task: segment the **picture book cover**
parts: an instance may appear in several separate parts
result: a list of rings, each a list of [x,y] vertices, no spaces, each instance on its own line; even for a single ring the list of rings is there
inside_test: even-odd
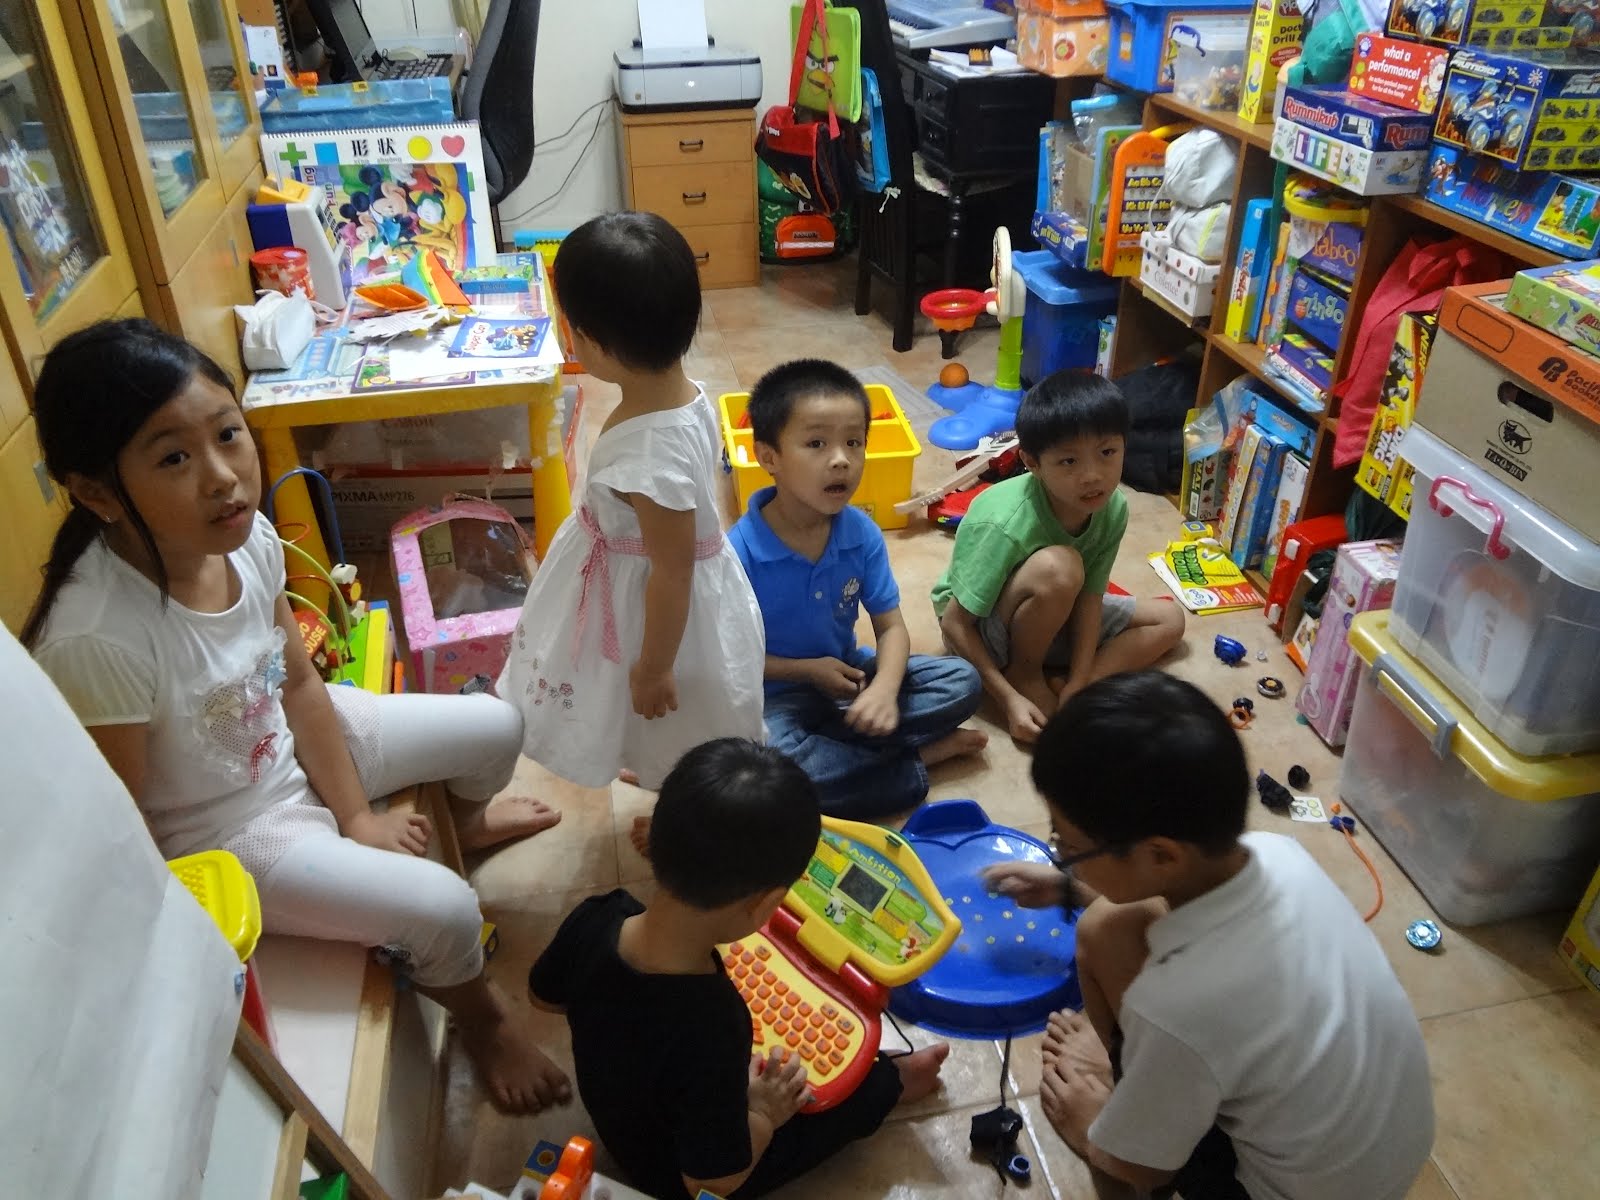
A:
[[[1148,557],[1151,567],[1188,611],[1199,615],[1261,607],[1262,595],[1212,538],[1199,541],[1177,541]]]
[[[451,346],[450,356],[465,358],[538,358],[550,325],[549,318],[494,318],[472,317],[463,321]]]
[[[495,263],[496,257],[479,134],[475,124],[458,124],[262,135],[262,160],[269,174],[300,180],[318,190],[334,235],[351,249],[353,284],[399,273],[421,251],[434,250],[447,271]]]

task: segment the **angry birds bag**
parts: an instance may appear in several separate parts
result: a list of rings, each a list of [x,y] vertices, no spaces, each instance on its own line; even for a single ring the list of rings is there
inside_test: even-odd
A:
[[[790,8],[790,37],[796,47],[796,57],[802,66],[800,84],[793,101],[798,105],[818,112],[827,111],[830,102],[841,120],[852,124],[860,119],[862,106],[860,51],[860,13],[853,8],[835,8],[825,0],[806,0]],[[803,13],[808,8],[819,10],[801,46]]]

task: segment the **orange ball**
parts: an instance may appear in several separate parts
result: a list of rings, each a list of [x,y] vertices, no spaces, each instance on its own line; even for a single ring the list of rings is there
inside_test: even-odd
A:
[[[966,367],[960,363],[953,362],[947,364],[941,369],[938,380],[940,385],[947,388],[958,388],[966,385],[970,381],[969,373]]]

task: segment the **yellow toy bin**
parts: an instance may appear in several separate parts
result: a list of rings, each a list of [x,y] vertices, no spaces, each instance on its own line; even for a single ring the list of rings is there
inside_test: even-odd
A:
[[[904,528],[910,516],[895,511],[894,505],[911,497],[914,463],[922,449],[891,389],[879,384],[865,385],[873,415],[867,440],[866,463],[861,482],[851,501],[884,530]],[[740,514],[748,508],[749,500],[756,491],[773,483],[771,476],[757,463],[752,431],[743,423],[750,394],[733,393],[720,396],[719,406],[726,461],[732,472]]]
[[[1560,951],[1577,977],[1600,995],[1600,871],[1597,871],[1561,942]]]

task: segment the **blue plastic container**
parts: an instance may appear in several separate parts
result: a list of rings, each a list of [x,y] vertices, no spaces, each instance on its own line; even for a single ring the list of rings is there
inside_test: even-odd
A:
[[[263,131],[267,134],[317,132],[447,123],[455,120],[450,81],[442,76],[422,79],[376,81],[369,84],[320,85],[313,90],[284,89],[273,94],[260,110]]]
[[[1202,38],[1221,27],[1232,26],[1248,34],[1254,3],[1237,0],[1105,0],[1110,23],[1110,49],[1105,78],[1144,93],[1172,91],[1176,46],[1172,44],[1174,27],[1188,25],[1190,32],[1185,36]]]
[[[971,799],[925,803],[901,830],[963,924],[957,943],[925,974],[891,992],[890,1012],[944,1036],[971,1038],[1022,1036],[1043,1030],[1050,1013],[1063,1008],[1082,1008],[1075,960],[1076,914],[1056,909],[1023,909],[1004,897],[988,892],[981,875],[985,868],[1004,862],[1049,862],[1049,852],[1042,842],[1016,829],[992,823],[982,808]]]
[[[1033,383],[1056,371],[1068,368],[1092,369],[1096,361],[1099,320],[1117,309],[1118,282],[1098,272],[1079,270],[1065,264],[1050,250],[1013,253],[1013,269],[1020,273],[1028,291],[1024,311],[1021,374],[1025,384]]]

